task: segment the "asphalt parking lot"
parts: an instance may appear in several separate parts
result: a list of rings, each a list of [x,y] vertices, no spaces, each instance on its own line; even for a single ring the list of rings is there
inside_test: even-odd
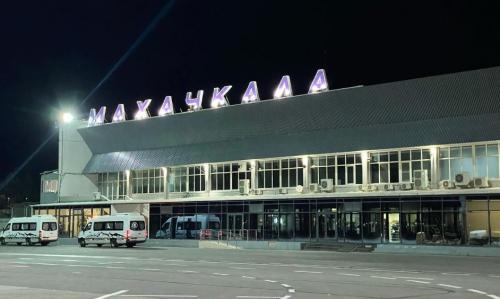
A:
[[[48,245],[48,247],[34,246],[0,246],[0,298],[212,298],[280,298],[284,299],[301,298],[500,298],[500,258],[426,256],[362,253],[313,252],[173,248],[107,248]]]

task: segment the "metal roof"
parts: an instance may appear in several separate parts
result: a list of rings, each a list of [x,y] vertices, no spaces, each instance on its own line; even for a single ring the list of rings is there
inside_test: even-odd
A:
[[[500,67],[348,89],[337,90],[276,100],[267,100],[256,103],[238,105],[136,121],[129,121],[79,129],[79,132],[94,154],[85,169],[87,173],[191,164],[321,153],[330,153],[350,151],[493,140],[500,140]]]

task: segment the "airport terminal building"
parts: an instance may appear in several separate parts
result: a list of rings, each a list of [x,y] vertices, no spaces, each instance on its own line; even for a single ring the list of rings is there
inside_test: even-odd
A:
[[[41,202],[33,207],[33,214],[51,214],[58,217],[62,236],[75,237],[88,218],[105,214],[136,211],[144,214],[149,222],[150,237],[154,238],[164,222],[175,216],[216,215],[226,238],[251,240],[319,241],[373,243],[433,244],[474,244],[500,246],[500,67],[397,82],[327,91],[184,113],[89,126],[85,120],[61,123],[59,138],[59,168],[41,175]]]

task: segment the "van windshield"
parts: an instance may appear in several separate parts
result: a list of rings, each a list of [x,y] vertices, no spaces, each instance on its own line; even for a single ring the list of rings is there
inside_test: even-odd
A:
[[[45,231],[56,231],[57,229],[57,223],[55,222],[43,222],[42,225],[42,230]]]
[[[144,230],[145,228],[145,222],[143,221],[131,221],[130,224],[130,229],[135,231]]]

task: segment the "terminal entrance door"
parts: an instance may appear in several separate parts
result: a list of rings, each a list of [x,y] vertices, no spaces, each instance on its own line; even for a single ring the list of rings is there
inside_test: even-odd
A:
[[[384,227],[383,231],[384,237],[383,239],[385,243],[400,243],[400,214],[398,213],[386,212],[384,213],[383,214],[383,225]]]
[[[337,218],[335,212],[321,212],[317,214],[316,237],[316,239],[332,239],[332,240],[337,238],[337,233],[336,229],[337,225]]]
[[[243,214],[241,213],[235,213],[233,214],[228,214],[227,221],[228,238],[233,239],[241,239],[243,236]]]

